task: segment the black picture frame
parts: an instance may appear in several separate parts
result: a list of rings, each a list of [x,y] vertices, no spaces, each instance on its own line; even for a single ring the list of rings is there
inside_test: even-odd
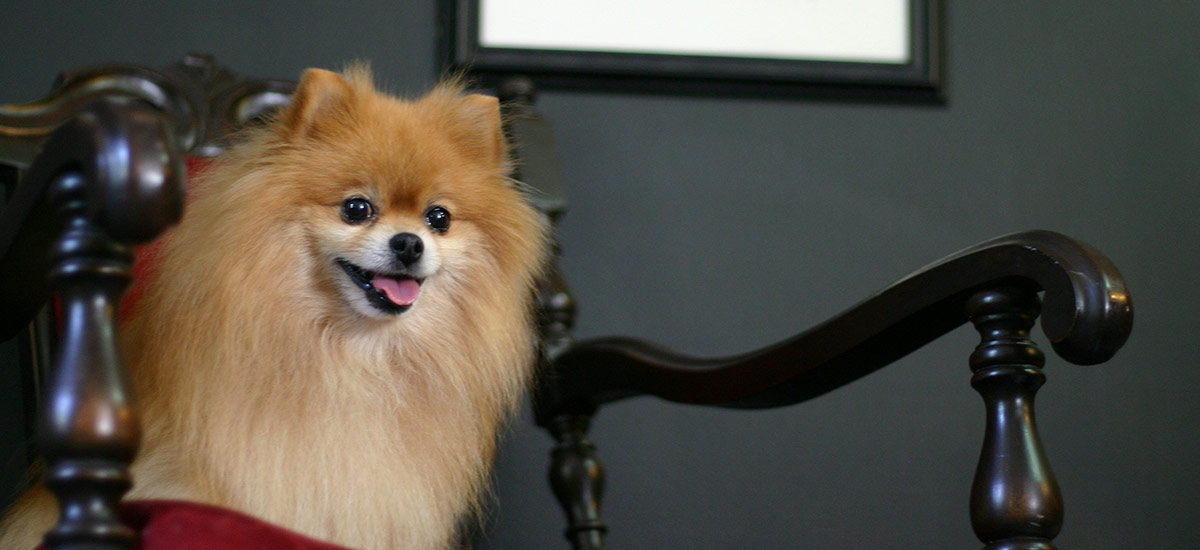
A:
[[[539,88],[602,90],[682,94],[822,97],[836,99],[893,100],[942,103],[941,0],[910,0],[909,19],[910,61],[904,64],[745,57],[698,56],[651,53],[628,53],[483,47],[479,39],[480,0],[442,0],[439,12],[439,66],[444,73],[465,72],[485,85],[493,85],[503,78],[517,74],[531,78]]]

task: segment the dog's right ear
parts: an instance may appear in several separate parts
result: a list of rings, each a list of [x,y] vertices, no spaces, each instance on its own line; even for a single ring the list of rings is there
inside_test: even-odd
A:
[[[320,132],[322,126],[346,117],[350,114],[349,108],[354,90],[339,74],[327,70],[311,68],[305,71],[293,95],[291,104],[280,117],[286,136],[294,141],[304,139]]]

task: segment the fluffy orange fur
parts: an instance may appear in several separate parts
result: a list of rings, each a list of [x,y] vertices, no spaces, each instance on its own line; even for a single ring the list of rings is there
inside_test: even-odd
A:
[[[143,447],[133,469],[135,485],[128,497],[183,499],[229,507],[320,539],[363,549],[441,549],[455,545],[456,531],[484,495],[498,428],[519,402],[535,361],[530,299],[545,258],[545,225],[510,179],[497,101],[445,84],[416,102],[404,101],[376,92],[368,71],[359,68],[342,75],[315,69],[306,72],[290,106],[274,123],[249,133],[207,171],[193,192],[184,220],[168,237],[158,270],[138,309],[123,329],[123,344],[144,417]],[[389,236],[401,231],[420,235],[439,264],[423,281],[417,302],[398,316],[372,312],[334,260],[376,253]],[[45,489],[34,489],[10,512],[0,544],[6,548],[32,547],[57,514]],[[339,211],[350,196],[369,197],[377,210],[370,223],[349,224]],[[451,211],[451,227],[443,233],[429,231],[424,211],[435,203]]]

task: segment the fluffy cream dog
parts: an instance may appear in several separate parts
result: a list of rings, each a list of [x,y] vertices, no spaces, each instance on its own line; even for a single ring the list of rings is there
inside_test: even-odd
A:
[[[123,340],[144,417],[143,448],[133,470],[135,484],[128,498],[184,499],[232,508],[317,538],[359,549],[440,549],[455,545],[456,531],[484,494],[498,428],[520,399],[533,366],[532,291],[545,259],[545,225],[510,179],[497,100],[445,85],[413,103],[378,94],[364,68],[340,74],[314,69],[306,72],[289,108],[272,125],[253,131],[208,169],[195,189],[183,222],[168,237],[158,267],[134,316],[124,327]],[[41,487],[24,496],[6,520],[3,548],[32,548],[56,515],[51,497]]]

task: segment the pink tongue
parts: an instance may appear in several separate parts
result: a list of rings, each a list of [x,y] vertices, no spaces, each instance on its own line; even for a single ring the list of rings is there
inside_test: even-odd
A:
[[[372,286],[384,293],[391,302],[398,306],[411,306],[416,300],[420,291],[420,286],[414,279],[407,279],[397,280],[380,275],[376,275],[371,282]]]

